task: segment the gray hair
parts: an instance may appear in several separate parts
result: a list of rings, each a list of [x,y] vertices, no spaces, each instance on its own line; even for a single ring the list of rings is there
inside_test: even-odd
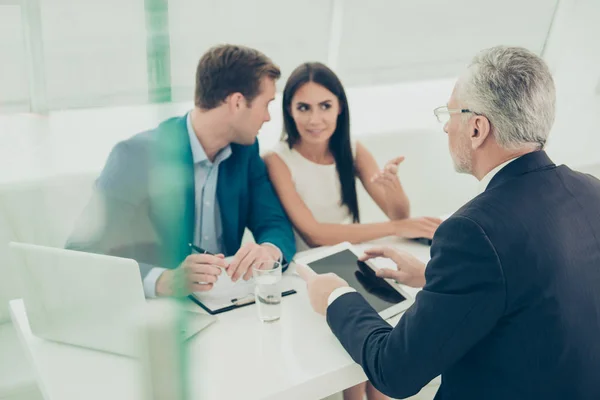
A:
[[[480,52],[472,61],[465,76],[459,81],[457,97],[465,107],[488,118],[491,124],[491,131],[499,145],[507,149],[513,149],[532,144],[539,148],[543,148],[546,142],[555,117],[555,89],[553,79],[545,61],[525,48],[498,46]]]

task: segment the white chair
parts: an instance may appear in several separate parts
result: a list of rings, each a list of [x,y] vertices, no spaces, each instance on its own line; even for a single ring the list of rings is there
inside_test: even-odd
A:
[[[8,310],[8,301],[15,298],[19,297],[21,292],[20,287],[20,282],[14,273],[13,268],[9,267],[13,264],[11,252],[8,249],[8,242],[14,239],[14,231],[10,225],[2,209],[0,208],[0,289],[0,325],[10,321],[10,316]]]
[[[12,233],[4,214],[0,212],[0,333],[0,379],[0,400],[37,400],[42,398],[34,378],[31,366],[18,340],[14,327],[10,321],[8,306],[8,301],[20,295],[20,283],[9,266],[12,260],[7,245]]]
[[[21,297],[21,284],[14,269],[19,267],[17,260],[12,258],[7,246],[9,241],[18,241],[51,246],[63,246],[81,212],[89,200],[94,180],[95,174],[86,173],[12,184],[3,184],[0,189],[0,360],[11,360],[0,364],[0,400],[36,400],[42,398],[36,384],[30,364],[18,341],[10,319],[8,304],[10,300]]]
[[[96,174],[86,173],[72,175],[65,175],[32,181],[5,185],[0,188],[0,207],[7,217],[9,225],[19,241],[48,246],[63,246],[74,226],[75,222],[90,199]]]
[[[13,324],[8,321],[0,325],[0,358],[2,361],[0,364],[0,400],[38,400],[43,399],[38,389],[29,360],[26,355],[17,337]]]

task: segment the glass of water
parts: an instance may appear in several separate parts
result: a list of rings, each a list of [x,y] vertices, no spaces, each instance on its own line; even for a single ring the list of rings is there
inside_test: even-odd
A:
[[[279,320],[281,313],[281,300],[282,294],[279,282],[282,280],[282,267],[280,263],[276,261],[259,261],[252,266],[253,270],[253,275],[255,283],[255,303],[256,303],[260,320],[264,322],[270,322]]]

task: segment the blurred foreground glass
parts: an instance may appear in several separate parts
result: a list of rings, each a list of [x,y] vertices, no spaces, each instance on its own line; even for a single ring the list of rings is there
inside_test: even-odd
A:
[[[276,261],[259,261],[253,265],[253,275],[255,282],[255,304],[256,302],[259,317],[262,322],[272,322],[280,319],[281,311],[281,300],[282,294],[279,282],[282,280],[282,268],[280,263]]]

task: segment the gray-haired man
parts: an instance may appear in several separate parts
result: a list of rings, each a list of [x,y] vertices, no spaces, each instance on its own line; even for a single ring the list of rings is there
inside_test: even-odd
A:
[[[555,97],[553,80],[543,60],[523,48],[495,47],[479,54],[458,82],[447,105],[434,111],[444,126],[456,170],[473,175],[481,182],[483,192],[464,206],[439,227],[433,239],[430,262],[425,266],[412,256],[386,248],[367,251],[363,259],[379,256],[390,257],[397,265],[399,270],[379,274],[416,286],[424,285],[415,302],[394,328],[381,319],[365,300],[336,275],[306,275],[311,302],[316,311],[326,314],[331,329],[377,389],[395,398],[403,398],[416,393],[434,377],[442,373],[442,383],[435,399],[477,400],[482,399],[600,399],[600,221],[600,180],[553,163],[543,150],[554,119]]]

